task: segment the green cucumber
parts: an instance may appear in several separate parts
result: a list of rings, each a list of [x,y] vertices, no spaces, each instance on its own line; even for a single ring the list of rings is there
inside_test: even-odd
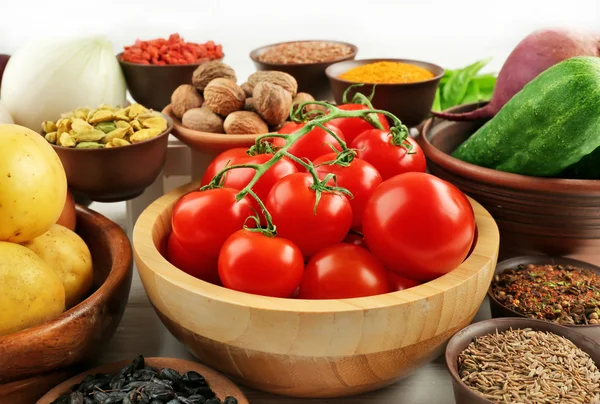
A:
[[[504,106],[497,115],[485,124],[452,154],[456,158],[473,164],[498,170],[526,175],[547,177],[556,176],[568,167],[577,163],[600,146],[600,57],[574,57],[553,66],[542,73],[528,84],[508,102]]]

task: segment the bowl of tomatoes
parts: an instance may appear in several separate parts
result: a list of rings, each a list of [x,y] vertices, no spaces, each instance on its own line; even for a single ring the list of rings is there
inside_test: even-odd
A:
[[[380,144],[379,153],[361,154],[340,141],[344,125],[325,126],[336,119],[364,117],[367,113],[349,113],[331,109],[329,114],[297,125],[262,147],[230,149],[214,158],[201,181],[178,188],[155,201],[143,212],[135,226],[133,240],[138,270],[149,298],[164,325],[202,361],[248,386],[273,393],[299,397],[337,397],[373,390],[395,382],[441,353],[446,340],[472,320],[485,296],[495,268],[499,244],[498,229],[490,213],[451,184],[429,174],[412,160],[422,151],[412,145],[405,127],[393,125],[388,129],[369,129],[355,136],[369,144]],[[312,141],[323,142],[323,136],[332,136],[331,147],[321,149],[307,146]],[[404,164],[387,157],[396,152]]]

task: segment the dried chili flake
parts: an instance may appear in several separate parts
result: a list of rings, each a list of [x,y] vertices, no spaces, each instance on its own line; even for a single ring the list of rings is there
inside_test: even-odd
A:
[[[162,65],[177,65],[196,64],[211,60],[223,59],[222,45],[218,45],[213,41],[209,41],[203,44],[187,42],[177,34],[172,34],[168,39],[160,38],[148,41],[136,40],[133,46],[126,46],[121,56],[121,60],[132,63]]]

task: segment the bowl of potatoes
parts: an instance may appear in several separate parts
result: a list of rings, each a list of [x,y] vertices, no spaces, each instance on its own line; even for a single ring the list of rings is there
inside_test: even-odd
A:
[[[0,125],[0,150],[4,150],[0,163],[0,402],[17,404],[34,402],[49,389],[77,371],[76,366],[94,359],[113,335],[124,311],[130,290],[132,271],[132,250],[127,236],[118,225],[100,214],[75,204],[67,189],[66,177],[60,160],[50,145],[39,134],[18,125]],[[27,159],[26,167],[20,163]]]

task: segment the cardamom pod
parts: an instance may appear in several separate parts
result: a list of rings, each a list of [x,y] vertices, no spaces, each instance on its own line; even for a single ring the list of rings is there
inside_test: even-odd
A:
[[[159,129],[162,131],[161,132],[167,129],[167,121],[161,116],[154,116],[154,117],[147,119],[146,119],[142,122],[142,126],[146,128],[154,128]]]
[[[104,148],[104,145],[96,142],[81,142],[76,145],[76,148],[85,149],[91,149]]]
[[[120,147],[124,146],[131,145],[131,143],[123,139],[118,138],[114,138],[111,143],[115,147]]]
[[[128,116],[132,119],[136,118],[137,116],[142,115],[148,112],[149,110],[145,108],[145,107],[138,103],[135,103],[129,107]]]
[[[141,124],[138,120],[135,120],[131,121],[131,127],[135,130],[133,131],[138,131],[143,129],[142,125]]]
[[[108,142],[110,143],[105,144],[104,147],[107,148],[114,148],[114,146],[112,142]]]
[[[97,129],[102,131],[105,133],[109,133],[117,128],[117,125],[113,122],[101,122],[95,125],[95,129]]]
[[[114,140],[115,139],[123,139],[127,134],[129,130],[129,128],[117,128],[106,135],[102,141],[104,143],[108,143]]]
[[[95,129],[92,128],[92,129],[86,132],[81,133],[77,133],[72,137],[78,142],[98,142],[102,140],[106,135],[103,131]]]
[[[111,121],[115,119],[115,113],[109,110],[97,110],[92,117],[88,119],[88,123],[95,124],[106,121]]]
[[[52,121],[44,121],[42,124],[42,129],[45,133],[56,132],[58,129],[56,123]]]
[[[71,128],[71,119],[69,118],[64,118],[62,119],[61,119],[56,123],[57,127],[57,133],[59,136],[63,133],[68,133]]]
[[[83,119],[79,118],[73,118],[71,122],[71,128],[74,132],[78,134],[81,133],[85,133],[90,131],[94,129],[95,128]]]
[[[76,143],[74,139],[67,132],[63,132],[60,136],[59,141],[60,145],[66,147],[72,147],[76,146]]]
[[[57,140],[57,132],[56,131],[52,132],[46,133],[45,138],[47,141],[53,144],[56,144]]]
[[[162,133],[160,129],[153,128],[151,129],[143,129],[136,132],[132,135],[130,137],[131,143],[139,143],[156,137]]]

